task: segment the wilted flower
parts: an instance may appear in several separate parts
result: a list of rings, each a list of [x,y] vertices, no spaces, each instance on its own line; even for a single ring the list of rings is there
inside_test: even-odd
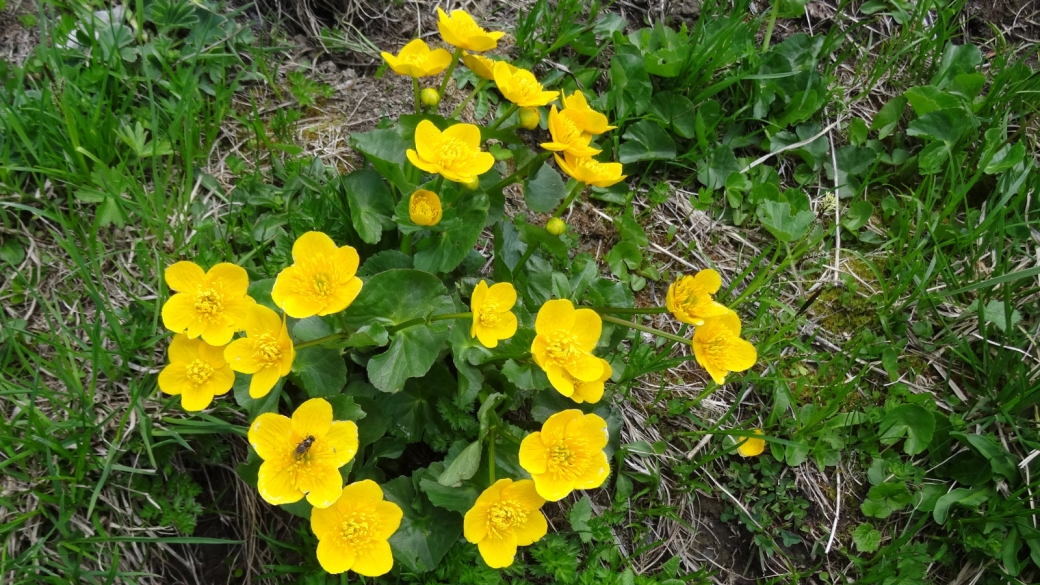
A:
[[[556,99],[559,93],[558,91],[545,91],[532,72],[515,67],[507,63],[500,61],[494,64],[494,79],[499,90],[505,98],[518,106],[527,107],[544,106]]]
[[[189,339],[185,334],[176,334],[170,344],[168,351],[170,363],[158,375],[158,384],[162,392],[172,395],[181,395],[181,406],[188,411],[199,411],[209,407],[215,395],[223,395],[233,387],[235,377],[234,373],[223,357],[224,348],[210,345],[201,339]]]
[[[552,142],[542,143],[541,146],[547,150],[557,152],[563,152],[576,157],[590,157],[602,151],[590,147],[591,135],[581,130],[584,123],[584,114],[571,110],[558,111],[554,104],[550,111],[548,119],[548,128],[552,137]]]
[[[317,557],[323,569],[331,574],[339,574],[349,570],[364,576],[375,577],[388,573],[393,565],[393,556],[388,540],[399,527],[404,513],[395,503],[384,500],[381,488],[373,480],[363,480],[344,487],[333,505],[327,508],[311,510],[311,529],[318,538]]]
[[[469,124],[456,124],[441,132],[430,120],[421,120],[417,126],[415,133],[416,150],[408,149],[406,155],[413,165],[429,173],[441,174],[446,179],[460,183],[469,183],[490,169],[494,163],[494,158],[491,154],[480,150],[481,140],[480,131],[477,126]]]
[[[433,226],[440,222],[442,215],[442,208],[440,199],[437,194],[431,191],[423,189],[419,189],[412,193],[409,199],[409,219],[417,225],[426,227]]]
[[[577,489],[589,489],[601,486],[609,474],[609,462],[603,449],[608,443],[607,423],[596,414],[584,414],[579,410],[573,409],[556,413],[547,419],[539,432],[530,433],[522,442],[519,453],[520,465],[531,474],[537,493],[548,501],[558,501]]]
[[[518,546],[529,546],[546,535],[548,527],[546,519],[540,510],[546,500],[537,493],[533,480],[522,480],[500,479],[481,494],[464,518],[464,535],[468,542],[477,544],[481,556],[491,568],[506,568],[513,563]]]
[[[721,316],[729,312],[728,308],[712,299],[712,295],[718,291],[722,283],[720,275],[712,269],[705,269],[692,276],[686,275],[678,279],[669,286],[666,296],[666,305],[669,311],[680,321],[697,326],[702,325],[705,318]]]
[[[437,75],[444,71],[451,63],[451,53],[441,48],[431,50],[427,44],[420,39],[415,39],[404,46],[396,57],[388,52],[380,52],[383,58],[394,72],[400,75],[418,78]]]
[[[182,333],[191,339],[200,337],[210,345],[223,346],[230,342],[235,332],[241,330],[248,310],[256,302],[246,294],[250,283],[245,269],[230,263],[216,264],[206,273],[194,262],[182,261],[169,266],[165,272],[166,284],[176,293],[162,306],[162,316],[165,327],[176,333]]]
[[[598,135],[616,127],[608,125],[608,120],[605,115],[592,109],[581,91],[576,91],[570,96],[563,96],[564,110],[582,114],[580,119],[581,123],[581,130],[586,133]]]
[[[535,361],[546,373],[551,384],[566,397],[574,394],[573,378],[589,383],[600,379],[603,373],[603,361],[592,354],[602,332],[602,320],[596,312],[590,309],[575,309],[570,300],[548,300],[537,313],[535,325],[536,333],[531,350]]]
[[[248,311],[244,326],[246,337],[235,340],[224,349],[224,357],[234,371],[252,375],[249,391],[250,397],[255,399],[267,395],[279,380],[290,372],[295,355],[295,351],[284,321],[272,310],[262,305],[256,304]]]
[[[480,27],[467,12],[460,10],[453,10],[450,16],[438,7],[438,29],[444,41],[453,46],[471,51],[481,52],[493,49],[497,46],[497,42],[505,33],[500,31],[489,32]]]
[[[723,384],[728,373],[743,371],[752,367],[757,359],[757,351],[753,345],[740,337],[741,325],[739,317],[734,312],[730,311],[721,316],[706,318],[703,325],[696,327],[692,340],[696,361],[709,373],[716,383]]]
[[[517,300],[517,294],[512,284],[508,283],[498,283],[489,287],[485,281],[481,280],[474,289],[471,299],[471,309],[473,316],[470,334],[479,340],[482,345],[489,348],[497,347],[498,341],[510,338],[516,333],[518,324],[516,315],[511,312]]]
[[[302,235],[293,243],[292,254],[295,264],[282,270],[277,277],[271,292],[272,301],[291,317],[301,319],[316,315],[323,316],[339,312],[347,308],[357,297],[364,283],[355,275],[359,264],[359,256],[356,250],[348,244],[338,248],[330,237],[322,232],[312,231]]]
[[[569,153],[565,153],[565,158],[561,158],[558,154],[554,154],[555,159],[562,170],[567,174],[578,181],[586,184],[601,187],[608,187],[617,183],[626,178],[628,175],[622,175],[622,165],[618,163],[602,163],[590,157],[576,157]]]

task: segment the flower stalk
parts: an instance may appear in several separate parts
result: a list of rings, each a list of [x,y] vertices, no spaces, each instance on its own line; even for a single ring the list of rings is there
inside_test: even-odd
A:
[[[489,83],[487,80],[482,79],[475,87],[471,93],[454,109],[449,117],[454,119],[459,115],[467,104],[474,99],[477,94]]]
[[[641,324],[607,315],[600,314],[603,321],[623,326],[643,332],[658,336],[676,342],[692,346],[692,341],[688,339],[650,327],[642,325]]]
[[[494,130],[498,128],[503,122],[514,114],[519,108],[518,104],[512,103],[507,109],[505,113],[500,117],[492,122],[487,128],[489,130]]]
[[[463,52],[463,48],[457,46],[453,53],[451,62],[445,74],[439,89],[439,95],[444,96],[447,85],[452,76],[457,64],[461,57]]]

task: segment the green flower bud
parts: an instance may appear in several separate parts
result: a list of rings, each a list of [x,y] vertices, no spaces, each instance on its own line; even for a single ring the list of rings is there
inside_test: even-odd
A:
[[[539,126],[540,119],[540,115],[536,107],[524,107],[519,110],[519,116],[521,127],[528,130],[532,130]]]
[[[420,99],[423,105],[430,108],[436,108],[439,104],[441,98],[437,90],[433,88],[424,88],[420,94]]]
[[[551,234],[555,236],[561,235],[567,230],[567,225],[561,218],[554,217],[549,220],[546,226],[546,230]]]
[[[471,191],[475,191],[480,188],[479,177],[475,177],[472,181],[463,184],[465,188]]]

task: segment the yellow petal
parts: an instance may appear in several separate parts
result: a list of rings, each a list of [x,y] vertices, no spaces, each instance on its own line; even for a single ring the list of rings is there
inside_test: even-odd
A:
[[[323,437],[330,431],[333,419],[333,410],[331,404],[323,398],[313,398],[306,401],[295,410],[292,416],[292,429],[295,437],[305,437],[310,436]]]
[[[471,333],[474,333],[479,342],[486,348],[493,349],[497,347],[500,338],[496,337],[491,329],[491,328],[481,325],[474,320],[474,323],[471,327]]]
[[[320,539],[317,549],[317,557],[322,568],[327,572],[331,574],[340,574],[352,568],[355,563],[355,554],[352,548],[346,546],[342,546],[339,539],[328,537],[330,538]],[[311,517],[318,511],[313,509]]]
[[[494,156],[487,152],[478,152],[475,156],[472,162],[472,169],[471,176],[475,177],[483,174],[489,171],[494,164],[495,161]]]
[[[562,330],[571,330],[575,323],[575,311],[573,305],[570,300],[564,299],[550,300],[543,304],[536,317],[535,328],[538,336],[547,335],[555,331]]]
[[[609,439],[608,434],[608,429],[606,421],[598,415],[591,413],[573,421],[568,424],[566,434],[571,437],[580,437],[586,444],[589,450],[602,450],[607,444]]]
[[[545,499],[538,495],[533,481],[526,479],[512,482],[504,487],[502,491],[502,499],[517,501],[525,511],[530,512],[540,509],[545,503]]]
[[[405,45],[398,53],[399,58],[403,59],[409,56],[415,56],[422,57],[428,55],[430,51],[429,47],[422,39],[414,39]]]
[[[507,532],[500,538],[496,539],[488,537],[483,539],[478,542],[478,549],[482,557],[489,567],[497,569],[508,567],[513,563],[517,549],[517,541],[516,534],[512,532]]]
[[[737,372],[744,371],[754,366],[757,360],[757,350],[751,343],[745,340],[737,338],[733,340],[729,348],[726,358],[726,366],[731,371]]]
[[[603,366],[599,358],[590,354],[584,354],[573,360],[567,367],[567,372],[575,378],[583,382],[593,382],[597,380],[602,376]]]
[[[509,310],[516,304],[517,298],[517,294],[515,289],[511,283],[497,283],[488,288],[488,293],[487,300],[496,303],[501,311]]]
[[[575,480],[574,485],[575,489],[592,489],[597,488],[603,485],[609,475],[610,469],[609,461],[604,452],[600,451],[594,455],[593,460],[584,474]]]
[[[731,310],[726,313],[714,319],[717,326],[723,327],[731,331],[735,336],[739,336],[742,328],[739,316]]]
[[[254,374],[264,367],[263,364],[256,360],[254,356],[254,343],[247,338],[240,338],[232,342],[224,348],[224,358],[231,367],[235,371],[247,374]]]
[[[559,501],[571,493],[574,489],[573,480],[555,476],[551,473],[532,475],[532,476],[538,495],[548,501]]]
[[[762,439],[755,437],[744,437],[739,439],[738,452],[742,457],[752,457],[760,455],[764,452],[766,442]],[[763,433],[761,429],[754,429],[754,433],[757,435],[762,435]]]
[[[443,141],[442,133],[433,123],[428,120],[422,120],[417,124],[414,137],[418,156],[423,162],[437,161],[439,155],[438,151]],[[408,157],[416,166],[422,168],[428,172],[437,172],[434,170],[429,170],[415,163],[411,156]]]
[[[331,255],[341,277],[347,279],[355,277],[360,261],[359,255],[357,251],[353,246],[345,245],[335,250]]]
[[[249,287],[249,280],[248,275],[244,268],[231,263],[219,263],[210,268],[206,275],[207,280],[214,285],[219,286],[225,295],[238,296],[246,295]]]
[[[288,466],[276,461],[266,461],[261,465],[258,475],[258,491],[263,499],[273,505],[278,505],[296,502],[304,498],[304,494],[295,485],[293,476]]]
[[[165,302],[161,312],[164,326],[173,332],[184,334],[189,338],[197,338],[203,330],[203,323],[198,318],[195,311],[193,297],[187,293],[177,293]]]
[[[207,322],[203,321],[202,326],[204,327],[199,335],[206,343],[216,346],[222,346],[228,344],[232,339],[235,333],[239,328],[234,321],[233,321],[226,316],[222,319],[217,319]]]
[[[263,413],[251,424],[248,433],[248,441],[252,447],[263,460],[279,460],[292,452],[296,448],[292,441],[292,431],[290,418],[274,413]]]
[[[440,167],[434,163],[425,160],[419,157],[418,153],[415,150],[409,149],[406,152],[406,156],[413,165],[423,171],[430,173],[435,174],[440,172]]]
[[[171,290],[182,292],[188,291],[193,292],[197,290],[200,286],[204,284],[206,275],[202,268],[193,262],[185,261],[180,261],[167,267],[164,273],[165,281]]]
[[[168,348],[168,355],[171,363],[179,363],[177,362],[189,363],[200,357],[200,352],[201,348],[205,343],[200,340],[194,339],[189,339],[186,335],[178,333],[174,335]]]
[[[456,124],[447,128],[443,133],[445,137],[453,138],[460,141],[467,146],[473,149],[479,149],[481,141],[481,136],[479,128],[475,125],[469,124]]]
[[[247,309],[243,330],[244,329],[248,337],[256,337],[266,333],[273,335],[278,333],[282,328],[283,322],[281,317],[274,311],[263,305],[255,304]]]
[[[343,501],[351,503],[356,507],[369,509],[377,506],[379,502],[383,501],[383,493],[378,484],[371,480],[363,480],[345,486],[342,497]]]
[[[474,287],[471,297],[470,307],[472,312],[476,313],[484,304],[486,300],[489,287],[486,281],[482,280]]]
[[[292,257],[296,263],[327,257],[333,255],[338,248],[333,240],[327,234],[317,231],[309,231],[298,238],[294,243],[292,249]]]
[[[297,488],[306,494],[307,501],[316,508],[327,508],[336,502],[342,491],[342,477],[338,469],[332,466],[320,466],[312,463],[306,473],[301,473],[297,479]]]
[[[571,377],[560,366],[553,364],[543,368],[552,386],[562,395],[568,397],[572,396],[574,392],[574,385]]]
[[[705,269],[698,272],[693,278],[697,287],[709,294],[715,294],[721,288],[722,280],[718,272],[712,269]]]
[[[598,342],[602,333],[602,321],[599,315],[594,311],[590,309],[579,309],[574,312],[573,321],[572,333],[578,337],[579,347],[584,351],[592,351]]]
[[[193,412],[197,412],[205,409],[213,402],[213,393],[209,391],[203,386],[187,385],[181,394],[181,405],[186,411]]]
[[[559,443],[563,441],[567,435],[567,428],[571,423],[582,419],[584,415],[580,410],[574,409],[569,409],[551,415],[543,424],[541,431],[543,438],[543,442],[551,445]]]
[[[357,297],[362,289],[363,283],[359,278],[355,277],[350,279],[347,283],[343,284],[336,288],[328,298],[328,305],[323,309],[317,314],[323,316],[340,312],[347,308]]]
[[[521,443],[519,451],[519,462],[522,468],[532,475],[546,473],[549,456],[548,450],[542,440],[540,432],[534,432],[525,437]]]
[[[425,76],[431,76],[440,74],[449,66],[452,60],[452,54],[443,48],[439,48],[432,51],[429,55],[426,60]]]
[[[338,530],[342,521],[342,515],[336,506],[326,508],[314,508],[311,513],[310,521],[311,529],[319,541],[324,540]]]
[[[536,542],[542,538],[547,534],[548,526],[547,521],[544,515],[541,511],[528,514],[526,523],[516,529],[517,546],[527,546]]]
[[[581,182],[584,182],[575,169],[565,161],[565,159],[554,153],[554,157],[559,167],[569,176]]]
[[[198,358],[214,368],[223,368],[227,363],[224,357],[224,346],[214,346],[199,340],[197,348],[197,354]]]
[[[256,399],[264,397],[274,388],[281,376],[276,367],[264,367],[252,375],[250,383],[249,392],[251,398]]]
[[[334,464],[337,468],[342,466],[349,462],[356,454],[358,447],[358,429],[356,424],[352,421],[333,421],[329,431],[322,439],[328,446],[335,456]]]
[[[234,372],[226,363],[223,367],[214,369],[210,377],[203,385],[203,389],[207,392],[217,396],[225,394],[230,391],[234,384],[235,376]]]
[[[518,327],[518,323],[516,315],[510,312],[500,314],[500,319],[498,323],[493,326],[481,328],[486,337],[496,340],[494,345],[497,345],[497,340],[502,340],[511,338],[516,332]],[[489,348],[495,346],[487,344],[482,337],[481,342]]]
[[[487,507],[478,504],[465,513],[464,520],[464,536],[469,543],[477,543],[485,539],[487,534]]]
[[[158,384],[161,391],[166,394],[173,395],[180,395],[187,388],[191,386],[191,382],[187,379],[187,370],[185,362],[176,362],[168,365],[161,370],[158,377]]]
[[[392,551],[387,541],[376,541],[371,543],[362,550],[355,551],[355,561],[351,570],[361,575],[369,577],[377,577],[386,574],[392,569],[393,563]]]
[[[399,506],[392,502],[383,500],[379,502],[375,507],[375,513],[378,519],[378,523],[374,537],[380,540],[386,540],[396,532],[400,526],[403,516],[403,511]]]
[[[488,506],[497,502],[502,499],[501,495],[504,488],[512,483],[512,479],[504,478],[498,480],[496,483],[488,487],[478,498],[474,507],[481,506]]]

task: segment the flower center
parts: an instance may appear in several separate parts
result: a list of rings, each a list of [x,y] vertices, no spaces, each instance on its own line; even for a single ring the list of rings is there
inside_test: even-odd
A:
[[[254,358],[266,367],[275,365],[279,362],[282,355],[282,349],[276,338],[272,335],[268,333],[259,335],[254,343]]]
[[[196,359],[187,366],[186,371],[186,376],[193,385],[199,386],[205,383],[211,376],[213,372],[213,367],[199,359]]]
[[[594,176],[604,176],[609,174],[604,164],[597,161],[591,158],[581,158],[577,164],[585,168]]]
[[[413,213],[418,216],[425,218],[432,218],[435,214],[435,210],[433,206],[426,198],[417,198],[413,205]]]
[[[313,275],[313,288],[315,296],[323,297],[327,297],[331,292],[330,278],[327,274],[321,273]]]
[[[513,78],[513,88],[519,93],[525,97],[530,97],[534,96],[542,91],[542,87],[532,73],[524,71],[516,74]]]
[[[408,54],[401,57],[400,56],[400,60],[410,65],[413,65],[425,69],[427,64],[427,56],[422,54]]]
[[[371,542],[377,527],[377,523],[376,519],[373,515],[363,512],[354,512],[340,524],[340,537],[347,543],[354,547],[358,548]]]
[[[566,144],[580,141],[582,138],[582,131],[568,115],[562,114],[557,118],[559,125],[559,129],[561,132],[560,141]]]
[[[470,149],[461,141],[452,137],[445,137],[440,145],[439,154],[439,165],[443,167],[450,168],[457,166],[459,162],[463,162],[471,158]]]
[[[222,295],[213,289],[207,289],[201,290],[196,294],[194,306],[196,312],[205,318],[214,318],[222,312],[223,302]]]
[[[721,366],[725,361],[725,358],[729,351],[731,344],[730,334],[726,331],[719,331],[714,336],[704,340],[701,343],[702,350],[709,360],[714,364]]]
[[[491,302],[485,302],[479,311],[479,320],[481,325],[487,327],[492,327],[498,324],[501,319],[498,309],[498,304]]]
[[[484,31],[477,25],[475,21],[460,19],[452,19],[452,29],[454,29],[455,34],[462,37],[467,37],[476,36],[484,34]]]
[[[548,472],[554,476],[560,478],[574,479],[584,474],[589,460],[585,453],[585,441],[579,438],[569,437],[565,443],[553,446],[549,448]]]
[[[547,345],[547,352],[551,360],[561,364],[568,364],[583,353],[577,346],[577,337],[566,331],[561,330],[552,333],[548,336]]]
[[[504,533],[519,527],[523,525],[526,521],[527,515],[517,501],[510,500],[494,503],[488,512],[487,519],[487,528],[490,535],[495,538],[500,538]]]

